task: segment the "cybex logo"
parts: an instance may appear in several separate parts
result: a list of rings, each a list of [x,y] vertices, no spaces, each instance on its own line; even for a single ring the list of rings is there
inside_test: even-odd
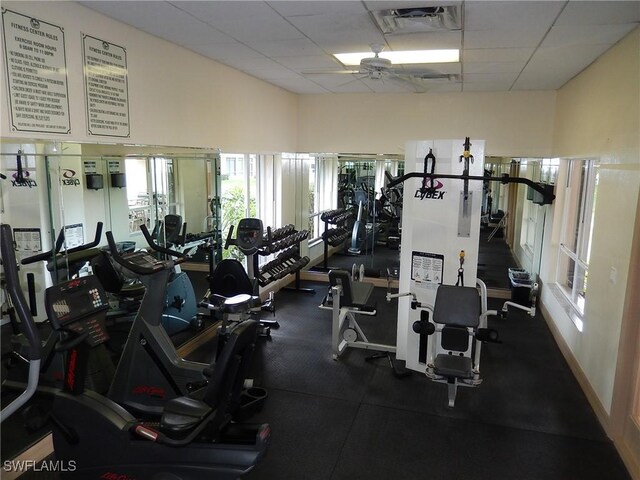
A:
[[[80,185],[80,181],[74,176],[76,176],[76,172],[74,170],[70,169],[64,169],[62,172],[62,183],[63,185],[72,186],[78,186]]]
[[[18,171],[12,175],[13,180],[11,181],[13,187],[29,187],[27,188],[37,187],[37,183],[36,180],[30,178],[30,173],[26,170],[22,170],[22,177],[18,179]]]
[[[447,192],[442,190],[444,185],[440,181],[433,179],[426,182],[427,186],[417,189],[415,193],[414,198],[419,198],[420,200],[427,199],[435,199],[440,200],[444,199],[444,194]]]

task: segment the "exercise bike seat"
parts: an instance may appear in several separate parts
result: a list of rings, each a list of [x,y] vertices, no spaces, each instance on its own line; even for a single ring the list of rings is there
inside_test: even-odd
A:
[[[222,295],[216,294],[211,295],[208,300],[208,303],[205,302],[202,306],[212,309],[218,310],[222,313],[228,313],[232,314],[237,313],[241,313],[253,308],[259,307],[261,303],[260,297],[251,295],[244,293],[239,294],[227,297]]]
[[[160,428],[164,433],[173,438],[178,438],[185,435],[189,432],[205,418],[211,411],[211,407],[202,401],[194,398],[184,396],[171,399],[164,407],[160,423]]]

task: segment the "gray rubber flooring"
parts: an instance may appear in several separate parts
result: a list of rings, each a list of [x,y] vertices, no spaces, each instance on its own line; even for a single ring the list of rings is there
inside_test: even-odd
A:
[[[281,327],[259,343],[252,376],[270,391],[267,404],[254,420],[271,423],[272,442],[267,456],[247,478],[254,479],[476,479],[613,480],[630,478],[615,449],[602,430],[593,412],[553,340],[543,319],[514,312],[506,320],[495,320],[489,325],[499,329],[503,344],[486,345],[483,349],[482,367],[484,382],[477,388],[459,388],[455,409],[447,408],[446,385],[433,383],[417,372],[404,380],[394,376],[385,358],[370,363],[364,360],[371,352],[350,349],[337,362],[331,359],[331,312],[317,308],[328,286],[304,282],[317,290],[316,296],[291,292],[277,293],[277,317]],[[378,316],[359,319],[360,325],[372,341],[395,343],[396,307],[384,301],[385,289],[376,288],[374,292],[378,307]],[[497,301],[490,301],[490,308],[501,306]]]

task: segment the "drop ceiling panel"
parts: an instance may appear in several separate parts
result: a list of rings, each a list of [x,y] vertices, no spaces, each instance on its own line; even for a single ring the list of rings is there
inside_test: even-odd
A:
[[[523,29],[512,29],[494,28],[493,30],[471,31],[466,31],[464,37],[464,43],[463,48],[468,49],[494,48],[513,47],[537,47],[544,37],[548,30],[546,25],[543,26],[532,24]]]
[[[125,23],[133,25],[142,30],[177,44],[202,44],[216,42],[229,42],[233,40],[214,28],[166,2],[123,1],[107,2],[80,2],[84,5]]]
[[[257,71],[263,69],[275,69],[284,68],[276,62],[271,59],[264,57],[259,58],[231,58],[225,59],[223,63],[246,72],[253,71]]]
[[[272,57],[276,62],[294,70],[301,71],[319,69],[339,69],[343,68],[339,62],[332,60],[332,57],[327,55],[311,55],[309,56],[298,56]]]
[[[360,75],[338,74],[314,74],[312,75],[307,75],[308,79],[317,84],[329,88],[344,85],[350,82],[355,80],[359,80]]]
[[[275,41],[301,38],[305,37],[298,30],[272,10],[271,14],[261,17],[249,17],[237,20],[221,22],[215,21],[212,23],[218,29],[236,39],[245,43],[267,41]]]
[[[465,48],[462,53],[462,58],[464,63],[469,62],[527,62],[536,49],[535,48],[529,47],[527,48],[485,48],[481,49]]]
[[[357,14],[341,14],[328,13],[330,14],[296,17],[289,17],[289,21],[307,37],[329,53],[341,53],[341,51],[360,51],[368,49],[370,43],[385,43],[383,36],[373,24],[367,13]],[[337,50],[344,48],[348,50]]]
[[[513,84],[520,72],[510,72],[500,73],[496,72],[486,73],[467,73],[465,72],[463,76],[463,82],[465,87],[472,83],[499,83],[503,85],[508,84]]]
[[[171,2],[175,7],[189,13],[194,17],[211,24],[221,24],[243,20],[252,17],[258,19],[271,17],[275,12],[269,5],[264,2],[258,1],[185,1],[179,0]],[[142,3],[160,3],[158,2],[139,2]],[[121,1],[116,3],[130,3]]]
[[[361,2],[347,1],[310,1],[274,1],[268,2],[268,5],[284,17],[308,16],[315,15],[321,15],[325,14],[329,11],[333,12],[350,13],[366,13],[366,9]]]
[[[570,1],[560,15],[555,24],[559,26],[562,25],[598,25],[636,22],[640,21],[640,2],[636,1],[582,1],[578,2],[574,1]]]
[[[506,28],[513,30],[528,30],[533,25],[545,30],[549,29],[562,9],[564,2],[556,1],[471,1],[465,3],[464,31],[490,30]]]
[[[543,47],[554,47],[567,45],[596,44],[607,44],[612,45],[636,27],[636,24],[625,24],[597,25],[593,25],[588,27],[573,25],[553,26],[541,45]]]
[[[325,54],[325,52],[307,38],[297,38],[290,40],[252,42],[248,42],[249,46],[259,52],[267,56],[272,57],[301,56],[309,55],[316,56]]]
[[[500,73],[517,73],[521,72],[527,62],[465,62],[464,67],[464,74],[477,74]]]
[[[452,32],[435,32],[391,35],[387,35],[387,43],[391,50],[414,50],[437,49],[460,49],[462,42],[462,33],[458,31]]]
[[[280,79],[272,82],[273,84],[291,92],[301,94],[310,94],[329,93],[331,91],[307,79],[295,80],[284,79]]]
[[[463,91],[467,92],[478,91],[506,91],[510,89],[512,82],[506,81],[493,81],[489,82],[484,82],[464,83]]]
[[[574,46],[540,48],[533,56],[514,85],[513,90],[540,89],[558,89],[589,65],[610,47],[607,45],[580,45]]]
[[[239,59],[264,58],[264,55],[245,45],[238,42],[232,43],[215,44],[205,45],[195,45],[189,46],[190,49],[196,52],[216,60],[223,61],[229,59]]]
[[[440,48],[461,48],[461,63],[423,66],[447,74],[465,74],[464,84],[448,82],[432,85],[429,92],[454,91],[529,89],[555,89],[561,86],[640,23],[640,1],[483,1],[336,1],[174,1],[83,1],[82,5],[237,69],[297,93],[380,91],[384,88],[370,80],[364,82],[347,75],[304,75],[304,71],[344,68],[329,54],[370,50],[370,43],[380,43],[393,50]],[[440,32],[383,35],[373,21],[370,11],[387,9],[447,5],[462,5],[465,32]],[[406,68],[417,69],[424,65],[413,65]]]

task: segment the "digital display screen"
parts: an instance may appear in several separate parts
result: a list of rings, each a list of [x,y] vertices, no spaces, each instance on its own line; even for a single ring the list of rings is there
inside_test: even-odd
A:
[[[67,324],[98,311],[108,308],[108,302],[106,297],[94,276],[88,276],[68,281],[56,286],[50,287],[47,291],[47,302],[50,306],[48,313],[50,320],[56,321],[61,324]]]

